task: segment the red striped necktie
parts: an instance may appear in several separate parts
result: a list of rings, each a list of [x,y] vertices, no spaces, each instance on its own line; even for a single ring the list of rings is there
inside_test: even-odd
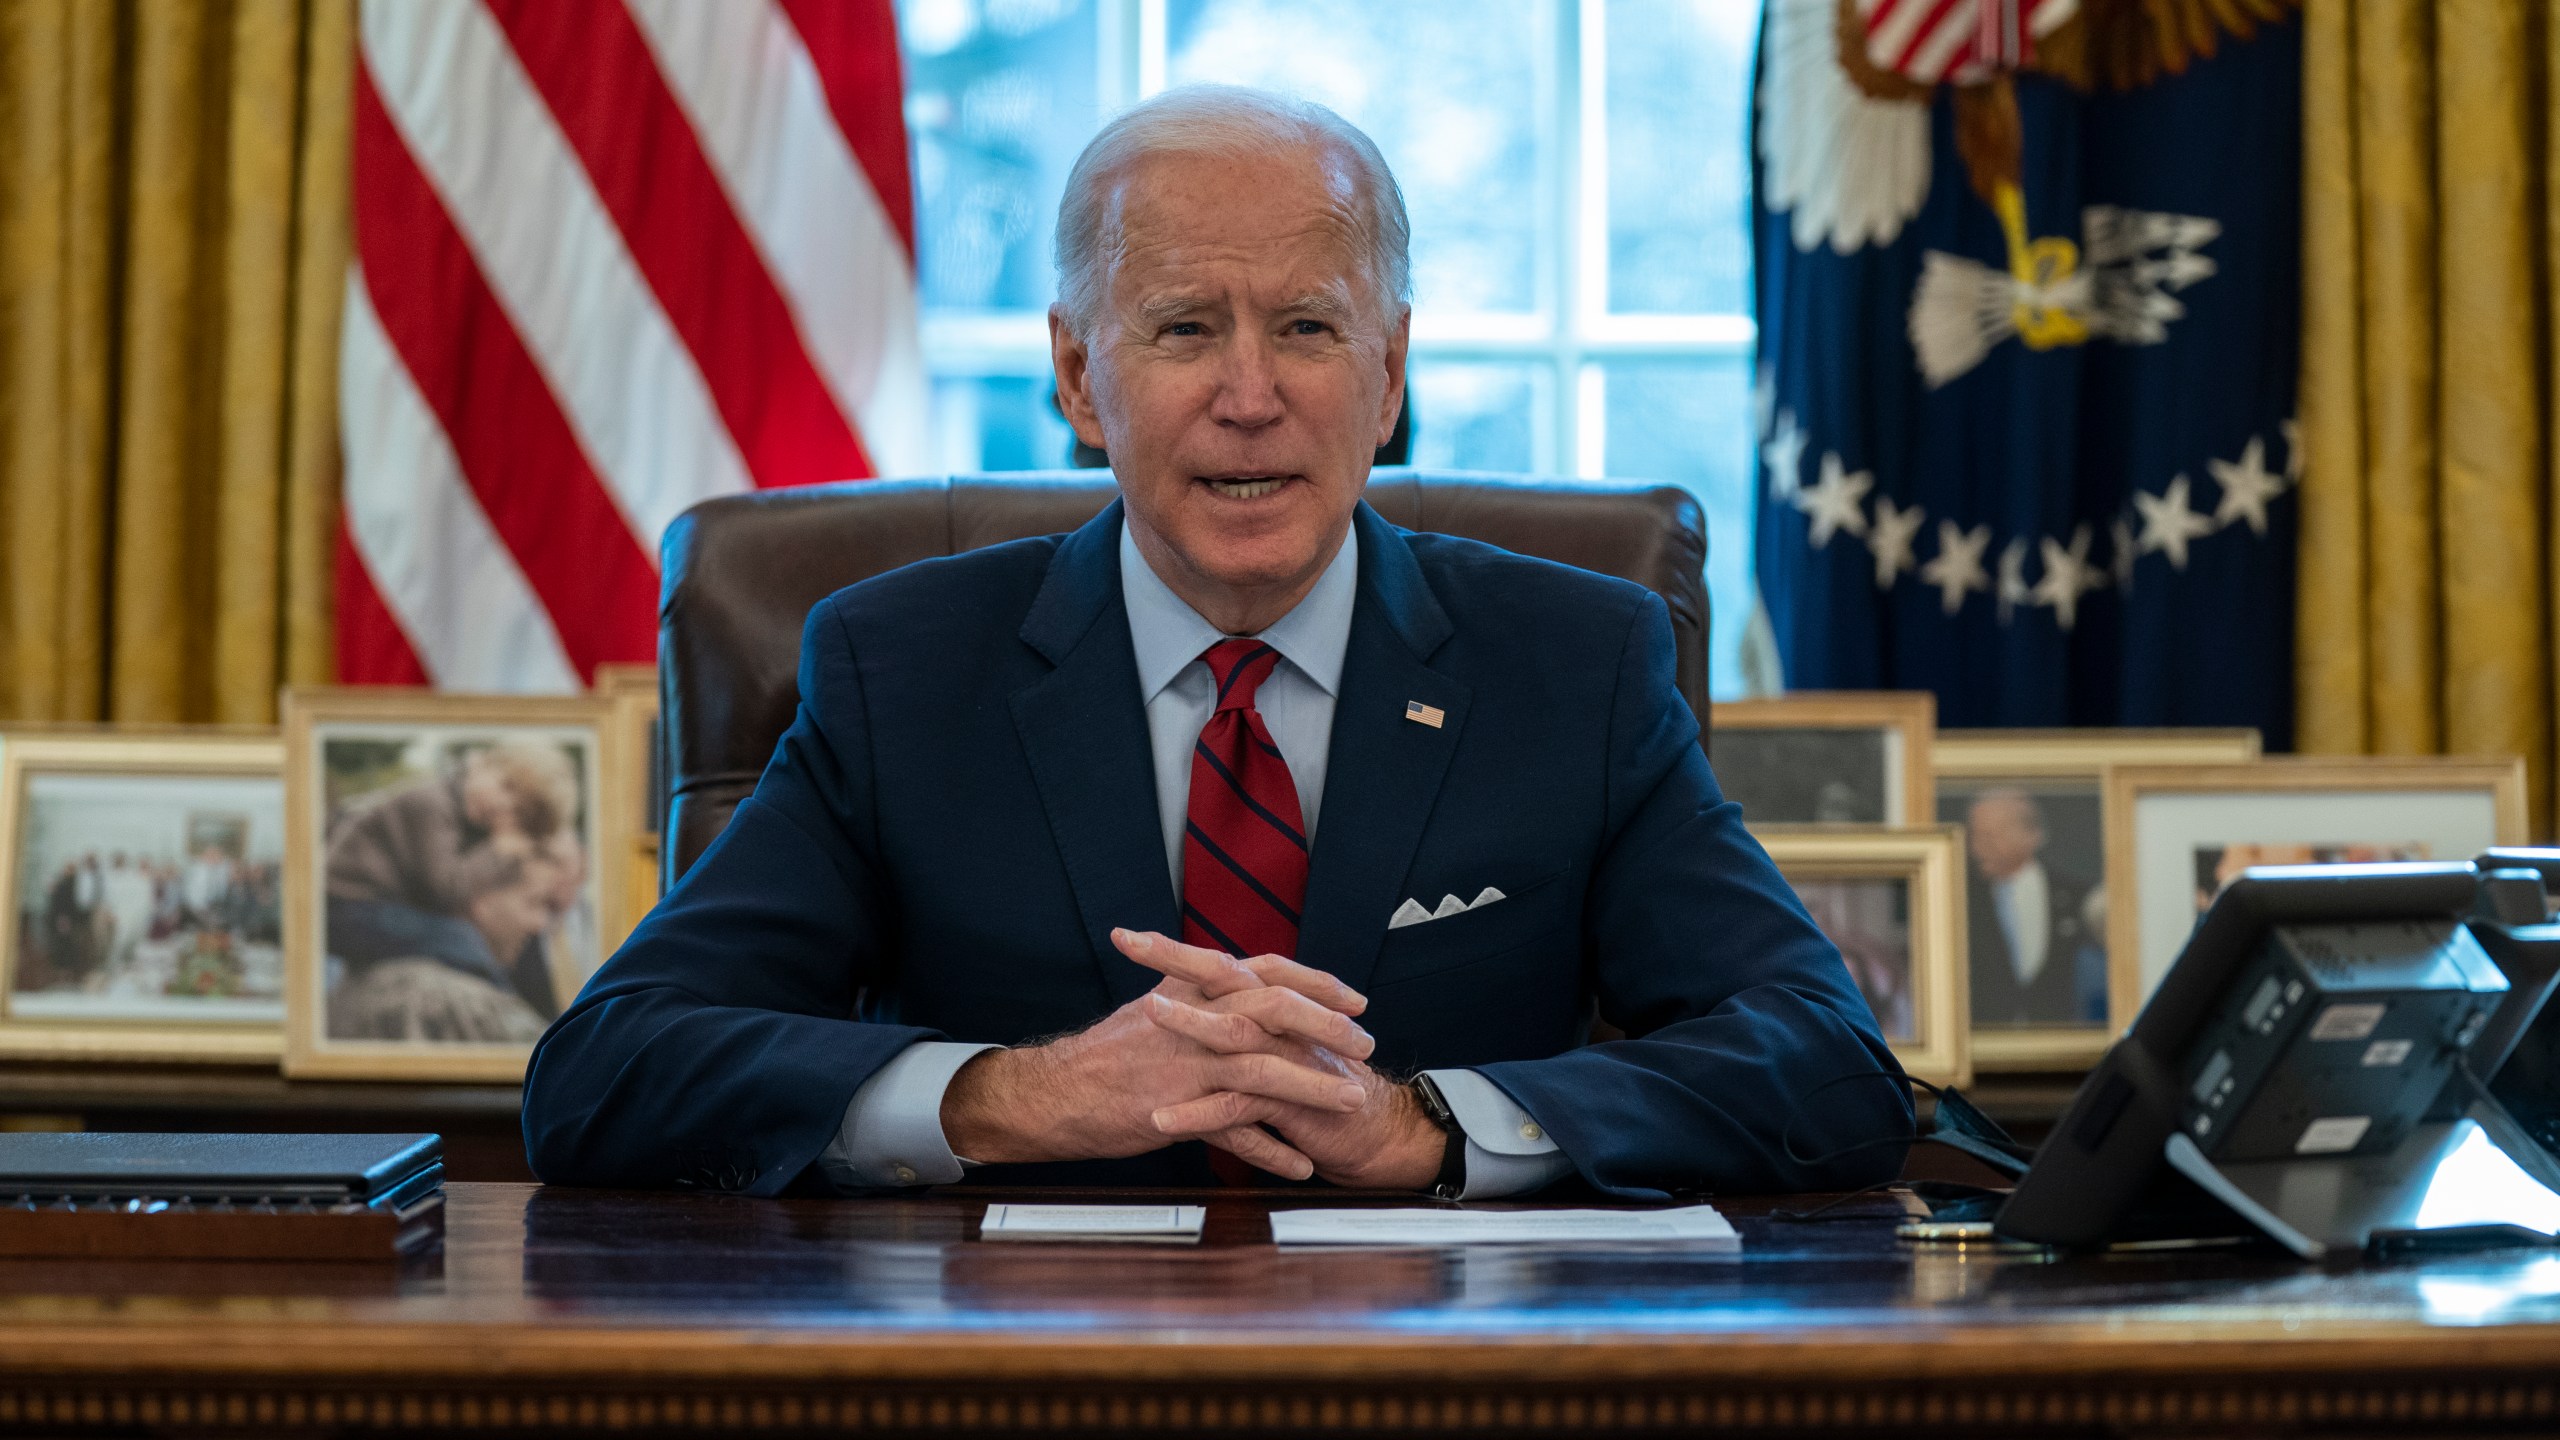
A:
[[[1210,647],[1203,655],[1217,686],[1217,706],[1194,745],[1183,855],[1183,925],[1185,941],[1241,957],[1272,954],[1295,958],[1308,872],[1308,847],[1295,781],[1254,703],[1258,688],[1280,662],[1279,652],[1257,639],[1228,639]]]
[[[1253,639],[1228,639],[1203,653],[1217,687],[1217,706],[1194,744],[1183,854],[1183,928],[1185,941],[1241,957],[1269,954],[1295,957],[1308,871],[1308,847],[1294,778],[1254,703],[1258,688],[1281,659],[1273,647]],[[1254,1186],[1266,1179],[1255,1167],[1224,1150],[1211,1147],[1208,1158],[1214,1174],[1228,1187]]]

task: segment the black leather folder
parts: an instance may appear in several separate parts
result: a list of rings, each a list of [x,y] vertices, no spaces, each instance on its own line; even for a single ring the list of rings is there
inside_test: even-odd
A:
[[[284,1204],[317,1207],[399,1205],[441,1183],[441,1136],[421,1134],[0,1133],[0,1197],[46,1201],[66,1197],[85,1202],[100,1199],[189,1200],[197,1203]]]

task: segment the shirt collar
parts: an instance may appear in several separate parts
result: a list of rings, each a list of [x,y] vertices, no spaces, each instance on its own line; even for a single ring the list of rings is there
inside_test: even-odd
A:
[[[1178,595],[1156,573],[1141,554],[1124,519],[1119,544],[1120,572],[1143,700],[1151,701],[1189,664],[1225,636]],[[1358,537],[1355,525],[1306,598],[1258,636],[1329,695],[1337,695],[1357,595]]]

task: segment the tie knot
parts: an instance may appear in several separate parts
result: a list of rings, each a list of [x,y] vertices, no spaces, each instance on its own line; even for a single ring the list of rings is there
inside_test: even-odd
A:
[[[1253,709],[1255,693],[1279,662],[1279,652],[1268,644],[1252,638],[1236,638],[1222,641],[1208,648],[1201,657],[1209,667],[1217,688],[1217,712],[1235,709]]]

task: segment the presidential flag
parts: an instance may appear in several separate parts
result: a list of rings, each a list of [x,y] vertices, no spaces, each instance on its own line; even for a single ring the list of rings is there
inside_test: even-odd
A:
[[[573,691],[602,663],[654,658],[660,532],[689,504],[734,491],[920,470],[924,461],[925,385],[917,334],[913,223],[895,27],[889,0],[364,0],[354,119],[354,261],[349,275],[340,361],[346,495],[337,594],[341,678],[484,691]]]
[[[1786,685],[1801,689],[1928,689],[1946,725],[2251,725],[2281,748],[2291,733],[2298,343],[2299,33],[2287,0],[1770,0],[1764,13],[1753,122],[1759,367],[1756,568]]]

